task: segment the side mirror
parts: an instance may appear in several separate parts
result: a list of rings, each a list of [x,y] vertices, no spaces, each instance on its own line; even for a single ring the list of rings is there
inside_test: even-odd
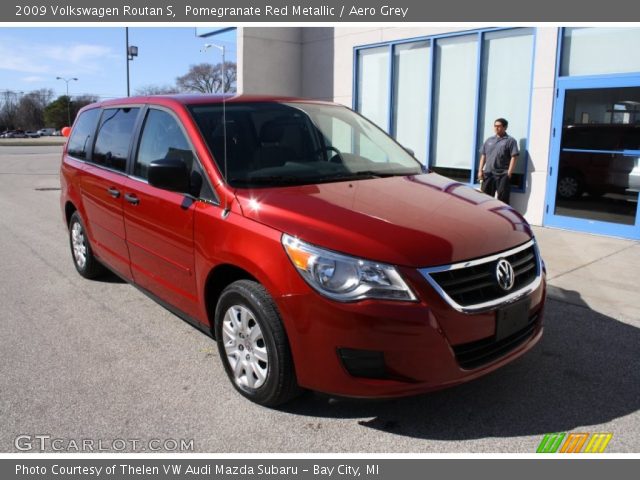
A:
[[[148,171],[148,181],[150,185],[162,189],[186,194],[190,192],[190,174],[185,163],[182,159],[162,159],[153,161],[149,164]]]
[[[415,152],[411,148],[405,147],[403,145],[404,150],[408,153],[413,157],[415,158]]]

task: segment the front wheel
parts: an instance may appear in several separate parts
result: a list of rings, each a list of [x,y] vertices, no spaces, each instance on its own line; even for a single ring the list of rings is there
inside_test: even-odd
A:
[[[257,282],[246,280],[240,280],[231,284],[222,292],[216,308],[215,319],[215,333],[219,352],[227,374],[234,386],[243,396],[263,406],[274,407],[289,401],[300,393],[296,378],[294,366],[287,337],[275,304],[265,288]]]

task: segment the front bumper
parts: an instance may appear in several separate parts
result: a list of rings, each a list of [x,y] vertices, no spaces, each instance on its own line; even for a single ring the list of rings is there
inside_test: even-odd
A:
[[[416,269],[400,269],[419,298],[420,302],[367,301],[347,304],[330,301],[310,290],[303,294],[280,297],[277,301],[287,327],[299,385],[306,388],[331,394],[355,397],[389,397],[409,395],[446,388],[480,377],[514,360],[532,348],[540,339],[543,329],[543,310],[546,293],[545,273],[541,272],[537,287],[527,294],[529,324],[514,337],[495,340],[497,309],[471,313],[456,311],[435,290]],[[345,351],[348,357],[361,350],[366,358],[383,358],[384,374],[371,378],[349,374],[354,372],[345,361]],[[489,354],[478,362],[465,362],[464,353],[477,348],[484,349]]]

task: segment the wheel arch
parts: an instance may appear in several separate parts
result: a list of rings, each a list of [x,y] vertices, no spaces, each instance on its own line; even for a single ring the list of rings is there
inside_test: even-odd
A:
[[[205,307],[207,317],[211,326],[211,334],[215,337],[215,330],[214,326],[215,320],[215,312],[218,301],[224,289],[235,281],[242,280],[250,280],[261,283],[258,279],[246,270],[230,263],[225,263],[214,266],[209,273],[206,279],[204,289]]]
[[[73,214],[78,210],[74,203],[68,200],[67,200],[65,204],[64,209],[67,228],[69,225],[70,221]]]

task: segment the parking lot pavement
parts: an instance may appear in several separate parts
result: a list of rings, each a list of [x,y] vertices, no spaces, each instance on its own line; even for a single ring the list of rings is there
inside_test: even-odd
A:
[[[575,304],[584,303],[593,310],[610,315],[640,328],[640,298],[637,287],[637,272],[640,272],[640,242],[545,228],[534,228],[535,233],[548,269],[548,280],[550,295],[554,298]]]
[[[527,356],[488,376],[456,388],[405,399],[374,401],[335,399],[308,393],[280,410],[264,409],[241,398],[227,382],[213,341],[112,275],[99,281],[84,281],[73,268],[59,206],[58,175],[60,147],[0,147],[0,300],[0,393],[0,452],[15,452],[17,435],[50,435],[62,449],[89,439],[116,450],[115,439],[126,440],[126,451],[150,445],[145,442],[154,438],[171,451],[165,440],[192,439],[194,452],[347,452],[416,453],[473,452],[534,453],[544,434],[552,432],[613,432],[607,452],[640,452],[640,372],[638,362],[640,295],[631,295],[640,256],[638,243],[536,228],[549,273],[550,284],[543,340]]]

